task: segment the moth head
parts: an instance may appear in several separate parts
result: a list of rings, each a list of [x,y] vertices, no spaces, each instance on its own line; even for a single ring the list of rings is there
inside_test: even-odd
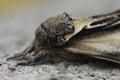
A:
[[[51,17],[41,24],[40,26],[36,31],[36,39],[39,39],[37,40],[44,43],[44,40],[46,42],[47,40],[47,44],[48,42],[50,46],[54,47],[58,47],[64,45],[66,42],[66,38],[64,36],[66,35],[74,32],[74,26],[72,24],[72,18],[65,12],[62,14],[57,16]]]

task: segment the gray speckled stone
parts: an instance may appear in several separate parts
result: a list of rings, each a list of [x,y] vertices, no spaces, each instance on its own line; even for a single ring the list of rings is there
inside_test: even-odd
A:
[[[20,66],[16,67],[13,65],[17,62],[6,62],[5,60],[7,57],[12,55],[23,50],[33,39],[34,37],[34,32],[35,30],[40,24],[42,22],[49,17],[52,16],[59,14],[65,11],[69,12],[73,17],[88,16],[105,13],[105,12],[109,12],[120,8],[120,0],[90,0],[92,1],[84,0],[57,0],[54,2],[50,2],[45,5],[32,5],[28,7],[20,13],[20,12],[14,14],[9,14],[9,16],[3,19],[4,18],[0,18],[0,64],[4,64],[0,66],[0,80],[120,80],[120,65],[115,64],[104,61],[98,60],[92,60],[88,63],[84,64],[79,64],[67,63],[63,62],[59,64],[55,65],[45,65],[27,66]]]

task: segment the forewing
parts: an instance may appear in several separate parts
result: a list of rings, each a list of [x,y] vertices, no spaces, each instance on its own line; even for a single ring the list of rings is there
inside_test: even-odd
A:
[[[106,14],[100,15],[89,17],[85,17],[78,19],[73,19],[72,24],[74,27],[74,33],[73,33],[66,35],[65,34],[66,43],[68,41],[74,36],[84,30],[91,30],[91,29],[95,30],[99,30],[105,28],[107,28],[112,25],[120,21],[120,10],[119,10]]]
[[[89,31],[87,32],[88,31],[84,31],[74,36],[67,44],[64,49],[69,52],[73,53],[77,53],[93,57],[102,59],[107,60],[114,62],[120,63],[120,27],[119,20],[117,23],[113,24],[107,28],[102,30],[96,31],[95,32],[87,30]]]

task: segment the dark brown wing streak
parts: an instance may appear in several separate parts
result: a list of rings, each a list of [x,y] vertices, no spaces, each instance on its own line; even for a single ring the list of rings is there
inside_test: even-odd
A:
[[[119,21],[111,25],[107,28],[97,31],[92,32],[92,29],[91,31],[87,30],[86,32],[86,30],[82,31],[73,37],[65,47],[64,49],[69,52],[73,53],[77,53],[90,56],[93,57],[102,59],[118,63],[120,63],[120,25]]]
[[[95,18],[92,17],[90,18],[93,18],[93,22],[92,20],[85,28],[86,29],[99,28],[99,29],[106,28],[115,23],[119,21],[120,21],[120,10],[107,14],[101,15],[98,17],[94,17]]]

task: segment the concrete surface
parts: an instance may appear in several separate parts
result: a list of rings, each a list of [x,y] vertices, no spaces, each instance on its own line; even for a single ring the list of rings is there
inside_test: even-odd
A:
[[[93,15],[100,14],[112,11],[120,8],[119,6],[120,4],[120,0],[90,0],[92,1],[84,0],[58,0],[54,1],[50,0],[52,1],[48,3],[45,4],[47,5],[31,5],[26,7],[21,11],[15,12],[17,13],[10,14],[6,17],[5,18],[1,17],[0,20],[0,64],[3,64],[1,65],[0,66],[0,80],[120,80],[120,65],[115,64],[104,61],[98,60],[90,60],[90,62],[85,64],[75,63],[70,63],[62,62],[58,64],[52,65],[46,64],[42,65],[30,66],[20,66],[16,67],[14,66],[15,62],[10,62],[12,61],[6,62],[5,59],[10,56],[11,56],[16,53],[21,51],[33,40],[34,36],[34,32],[35,30],[40,24],[42,22],[49,17],[52,16],[59,14],[65,11],[69,13],[75,18],[77,18],[83,16],[89,16]]]

